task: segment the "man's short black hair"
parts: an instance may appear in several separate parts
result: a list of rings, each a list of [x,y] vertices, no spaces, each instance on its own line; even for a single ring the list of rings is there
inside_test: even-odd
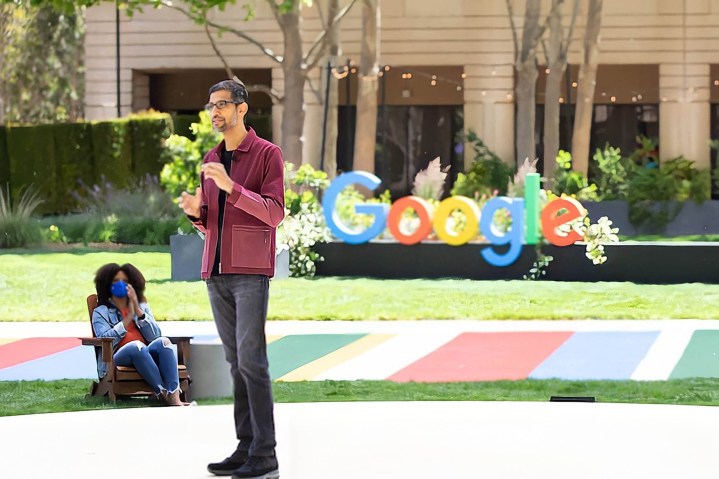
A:
[[[248,103],[248,99],[249,99],[247,90],[244,84],[240,80],[235,77],[235,79],[227,80],[222,81],[212,86],[209,90],[209,95],[217,91],[230,91],[232,100],[241,103]]]

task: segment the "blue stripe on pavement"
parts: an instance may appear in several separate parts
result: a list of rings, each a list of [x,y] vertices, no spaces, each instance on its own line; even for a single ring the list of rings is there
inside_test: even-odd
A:
[[[658,336],[659,331],[647,332],[577,332],[570,338],[532,372],[529,377],[535,379],[559,378],[564,379],[591,380],[622,380],[629,379],[636,368]]]
[[[0,369],[0,381],[31,380],[87,379],[97,380],[97,368],[93,347],[79,346],[74,348],[15,365],[7,368]]]

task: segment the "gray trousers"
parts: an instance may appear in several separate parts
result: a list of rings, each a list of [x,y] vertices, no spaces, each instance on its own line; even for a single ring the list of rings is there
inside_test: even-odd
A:
[[[269,277],[260,275],[216,275],[207,280],[209,297],[217,329],[223,345],[226,359],[229,363],[234,387],[234,417],[237,437],[240,442],[240,448],[248,451],[250,455],[267,456],[274,454],[276,443],[273,410],[273,400],[266,346],[265,327],[267,313],[269,289]]]

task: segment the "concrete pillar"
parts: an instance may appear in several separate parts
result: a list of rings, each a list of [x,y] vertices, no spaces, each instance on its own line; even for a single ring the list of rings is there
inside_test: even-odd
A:
[[[509,65],[500,66],[480,65],[467,65],[465,69],[465,100],[464,111],[465,131],[474,130],[490,149],[508,164],[515,165],[514,141],[514,118],[513,67]],[[470,145],[465,145],[465,169],[469,167],[474,159],[474,152]]]
[[[710,136],[710,104],[709,100],[710,68],[708,64],[661,64],[660,69],[660,141],[660,161],[666,161],[681,155],[695,162],[695,168],[710,168],[710,150],[708,144]]]
[[[309,74],[304,93],[305,99],[305,119],[303,133],[303,164],[310,164],[314,169],[319,169],[320,163],[323,121],[323,106],[315,91],[310,88],[311,81],[314,87],[321,90],[320,79],[320,69],[316,68]]]

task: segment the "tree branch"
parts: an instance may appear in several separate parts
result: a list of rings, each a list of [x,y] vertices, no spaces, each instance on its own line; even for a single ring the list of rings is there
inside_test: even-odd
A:
[[[307,65],[306,70],[310,70],[318,64],[324,54],[326,43],[325,39],[330,28],[334,28],[335,24],[342,20],[349,12],[357,0],[351,0],[349,4],[347,5],[328,23],[326,28],[316,38],[303,59],[303,63]],[[322,47],[315,53],[315,57],[310,60],[313,53],[320,45]]]
[[[580,1],[578,0],[574,0],[574,3],[572,13],[572,17],[570,23],[567,40],[562,47],[562,54],[566,59],[572,40],[573,32],[578,14]]]
[[[278,5],[276,4],[274,0],[267,0],[268,5],[269,4],[274,16],[275,16],[276,20],[280,25],[281,23],[281,15],[279,11]]]
[[[318,15],[322,25],[325,30],[328,28],[328,25],[325,18],[324,13],[322,9],[319,1],[315,2],[316,8],[317,6]]]
[[[258,84],[248,85],[247,84],[246,88],[248,92],[259,92],[267,94],[272,100],[274,104],[282,104],[284,98],[280,95],[278,91],[266,85]]]
[[[221,31],[228,31],[256,46],[266,55],[276,62],[281,64],[283,59],[282,56],[277,55],[271,50],[253,38],[241,31],[234,28],[221,25],[202,17],[199,18],[186,10],[180,7],[174,5],[169,1],[163,1],[163,5],[171,9],[181,12],[190,19],[196,22],[202,23],[203,22],[208,26],[215,28]],[[268,0],[272,3],[272,0]]]
[[[515,63],[518,61],[520,53],[519,50],[519,46],[518,37],[514,20],[514,9],[513,0],[506,0],[506,2],[510,24],[510,28],[511,28],[514,46],[515,56]]]
[[[215,52],[217,56],[221,61],[223,65],[228,78],[233,78],[234,74],[232,70],[222,54],[216,44],[214,40],[209,29],[209,27],[206,22],[204,26],[205,27],[205,31],[212,47]],[[206,21],[206,14],[205,19]]]

